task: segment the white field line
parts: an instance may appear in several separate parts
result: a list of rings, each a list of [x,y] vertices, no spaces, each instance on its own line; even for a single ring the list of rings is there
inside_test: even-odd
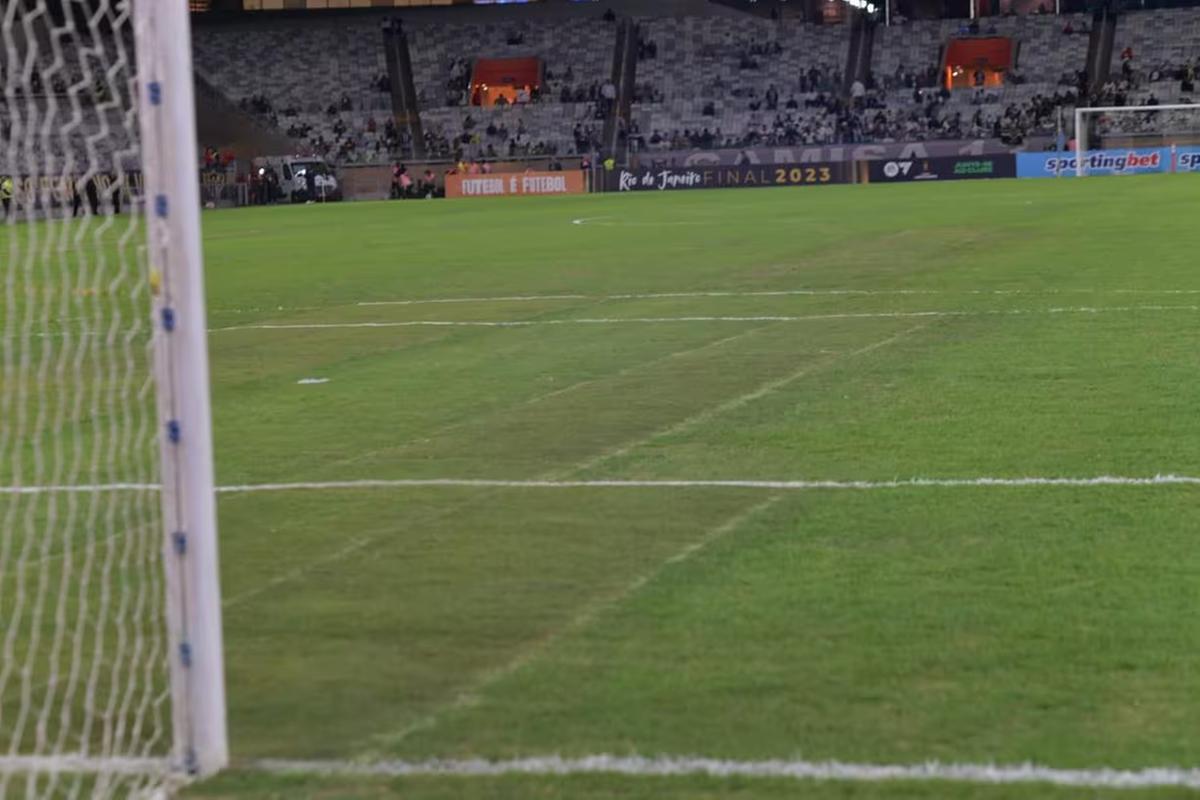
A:
[[[376,762],[260,760],[243,765],[255,770],[280,774],[298,773],[342,777],[470,776],[479,777],[511,775],[550,776],[613,774],[637,777],[665,777],[696,776],[864,782],[907,781],[959,782],[983,784],[1023,784],[1040,783],[1071,787],[1104,789],[1177,788],[1200,789],[1200,768],[1161,767],[1127,770],[1109,768],[1063,769],[1029,763],[1014,765],[928,762],[915,764],[884,764],[791,760],[738,761],[689,756],[620,756],[601,754],[572,758],[550,755],[495,761],[480,759]]]
[[[596,296],[581,294],[546,294],[540,295],[533,294],[527,295],[480,297],[441,298],[382,301],[357,302],[357,306],[395,305],[401,306],[414,305],[439,304],[503,302],[527,302],[555,300],[597,299]]]
[[[692,221],[642,222],[617,220],[618,221],[603,221],[615,219],[612,217],[602,216],[600,217],[589,217],[572,219],[571,224],[576,225],[638,227],[692,226],[701,225],[710,225],[706,222]]]
[[[1064,288],[1060,289],[966,289],[962,290],[928,289],[809,289],[744,291],[724,290],[600,294],[569,293],[565,294],[530,294],[524,295],[445,298],[421,298],[358,302],[356,306],[403,306],[437,304],[514,302],[532,302],[562,300],[621,300],[644,299],[697,298],[819,296],[888,296],[941,295],[948,296],[971,295],[1004,296],[1011,295],[1118,294],[1200,295],[1200,289],[1136,289]]]
[[[166,759],[113,756],[103,757],[67,753],[51,756],[0,755],[0,774],[27,773],[53,774],[57,773],[125,775],[132,776],[180,774],[172,769],[170,762]]]
[[[159,484],[133,483],[112,483],[104,484],[62,485],[38,486],[0,486],[0,495],[84,494],[120,492],[134,492],[157,491],[161,488]]]
[[[1147,477],[1110,476],[1080,477],[987,477],[965,478],[918,478],[877,481],[863,480],[763,480],[707,479],[622,480],[616,479],[576,480],[427,479],[376,480],[372,479],[324,482],[274,483],[222,486],[216,490],[220,493],[244,493],[307,490],[382,489],[450,487],[479,488],[557,489],[722,488],[791,491],[838,490],[868,491],[913,488],[957,488],[1090,487],[1123,486],[1135,487],[1189,485],[1200,485],[1200,477],[1169,474],[1161,474]]]
[[[247,494],[269,492],[429,488],[600,489],[717,489],[721,488],[793,491],[844,490],[862,491],[916,488],[936,488],[1119,487],[1200,486],[1200,476],[1163,473],[1150,476],[1037,477],[910,478],[887,480],[845,480],[671,479],[627,480],[622,479],[564,480],[533,479],[522,480],[470,478],[375,479],[223,485],[216,488],[217,494]],[[0,486],[0,495],[32,495],[62,493],[99,493],[154,490],[160,487],[147,484],[98,484],[66,486]]]
[[[252,598],[265,590],[302,577],[313,567],[332,564],[369,546],[383,536],[377,532],[361,538],[362,541],[297,567],[256,589],[249,590],[224,602],[223,606],[228,607]],[[737,334],[706,343],[698,347],[691,347],[679,350],[657,359],[622,370],[618,375],[639,368],[644,368],[669,359],[703,351],[709,348],[719,347],[734,340],[753,334],[758,328],[753,328]],[[420,525],[446,518],[473,505],[485,502],[489,495],[484,492],[475,494],[465,501],[442,506],[438,511],[417,520],[415,524]],[[553,391],[542,397],[549,397],[591,383],[585,381]],[[557,478],[557,474],[549,473],[541,477],[545,479]],[[240,496],[234,493],[232,497]]]
[[[649,572],[638,577],[614,595],[603,597],[586,605],[565,624],[537,640],[508,662],[497,669],[487,672],[471,686],[460,692],[454,700],[437,708],[395,733],[377,737],[381,748],[393,747],[414,733],[432,728],[450,713],[477,705],[488,688],[515,673],[541,656],[566,635],[586,628],[606,611],[619,605],[656,579],[670,566],[685,561],[701,550],[731,533],[778,502],[782,497],[774,495],[761,502],[739,511],[727,520],[703,532],[701,536],[659,564]]]
[[[1180,311],[1200,312],[1200,305],[1147,305],[1143,306],[1083,307],[1054,307],[1042,309],[976,310],[944,310],[838,313],[807,315],[779,315],[580,318],[541,320],[415,320],[380,322],[330,323],[267,323],[230,326],[210,329],[210,333],[256,330],[298,330],[396,328],[415,327],[481,327],[510,328],[544,326],[590,325],[653,324],[714,322],[727,323],[800,322],[859,319],[884,319],[1001,316],[1124,313]]]

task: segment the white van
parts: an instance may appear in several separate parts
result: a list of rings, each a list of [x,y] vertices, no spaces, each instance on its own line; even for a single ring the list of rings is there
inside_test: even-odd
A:
[[[255,166],[259,169],[272,168],[276,171],[282,192],[294,202],[320,202],[342,200],[341,188],[334,170],[323,158],[315,156],[274,156],[255,160]]]

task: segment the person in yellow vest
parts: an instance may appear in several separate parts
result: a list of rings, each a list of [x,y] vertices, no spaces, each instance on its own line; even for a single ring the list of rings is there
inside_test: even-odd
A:
[[[614,157],[610,156],[604,160],[603,165],[606,172],[612,172],[615,168],[616,162]]]
[[[0,177],[0,203],[3,207],[4,218],[7,219],[11,212],[12,201],[14,194],[14,184],[12,176],[4,175]]]

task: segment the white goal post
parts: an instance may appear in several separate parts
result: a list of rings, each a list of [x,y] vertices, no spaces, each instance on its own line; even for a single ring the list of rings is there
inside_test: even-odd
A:
[[[208,775],[228,765],[228,752],[197,148],[188,1],[174,0],[0,0],[0,797],[152,797],[187,777]]]
[[[1147,146],[1170,146],[1174,144],[1173,138],[1189,134],[1200,144],[1200,104],[1166,104],[1160,105],[1088,107],[1075,108],[1076,176],[1087,176],[1089,167],[1088,156],[1091,143],[1091,123],[1108,120],[1114,125],[1111,134],[1129,136],[1147,135],[1160,137],[1161,141]],[[1190,131],[1186,122],[1179,121],[1189,119],[1189,114],[1194,114]]]
[[[171,674],[176,757],[189,772],[206,776],[228,765],[223,646],[218,565],[205,297],[200,221],[200,199],[189,6],[181,0],[133,0],[138,65],[149,266],[158,344],[155,351],[162,449],[162,472],[168,624],[172,634]]]

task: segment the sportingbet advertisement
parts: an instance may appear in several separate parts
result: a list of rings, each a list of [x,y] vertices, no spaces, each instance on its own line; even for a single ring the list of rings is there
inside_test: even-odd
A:
[[[1172,172],[1200,172],[1200,146],[1174,148],[1132,148],[1128,149],[1091,151],[1085,154],[1084,168],[1088,175],[1127,175]],[[1073,177],[1077,174],[1078,162],[1077,154],[1070,152],[1040,152],[1036,153],[1021,153],[1017,155],[1017,176],[1021,178],[1050,177]]]

